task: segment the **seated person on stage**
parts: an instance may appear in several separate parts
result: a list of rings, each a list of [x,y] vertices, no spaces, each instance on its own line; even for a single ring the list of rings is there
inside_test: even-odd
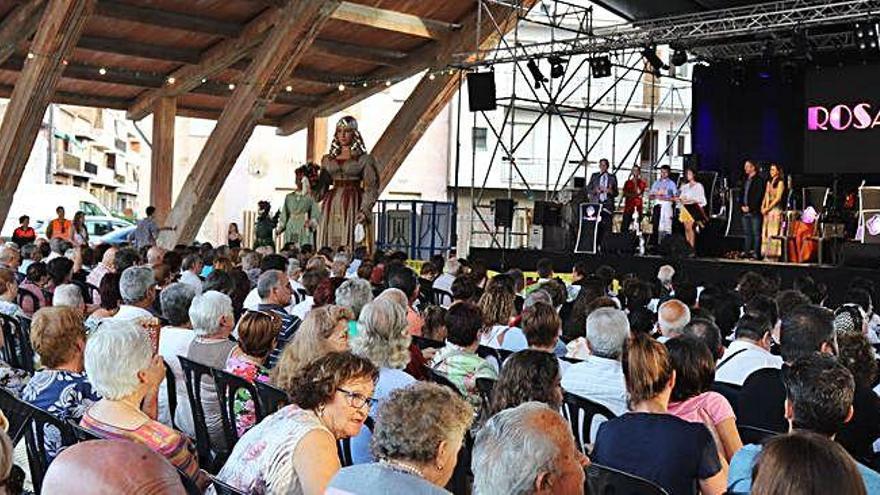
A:
[[[658,246],[666,236],[671,235],[672,231],[673,207],[673,198],[678,195],[678,190],[676,184],[669,177],[671,169],[667,164],[660,167],[660,178],[652,186],[649,192],[649,198],[654,200],[658,203],[654,207],[652,220],[657,237]]]
[[[765,368],[781,369],[783,362],[781,358],[770,353],[770,348],[772,340],[770,326],[766,319],[756,314],[747,313],[738,320],[735,329],[735,339],[726,350],[716,366],[715,381],[742,386],[748,376],[757,370]]]
[[[833,438],[853,416],[852,404],[855,386],[851,373],[832,356],[812,354],[797,359],[781,373],[785,392],[784,414],[790,431],[806,430]],[[731,462],[729,480],[729,492],[734,493],[749,493],[751,486],[753,466],[762,449],[761,445],[749,444],[740,449]],[[880,474],[858,463],[858,469],[862,476],[867,493],[880,493]]]

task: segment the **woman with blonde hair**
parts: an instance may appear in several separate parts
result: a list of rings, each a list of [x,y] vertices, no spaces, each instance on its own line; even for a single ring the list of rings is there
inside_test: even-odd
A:
[[[349,309],[333,305],[328,305],[320,308],[313,308],[308,314],[293,338],[284,348],[281,357],[272,372],[271,383],[278,388],[288,389],[296,376],[311,362],[331,352],[343,352],[349,350],[348,331],[348,321],[354,317]]]
[[[484,328],[480,341],[481,344],[496,348],[502,348],[505,336],[510,329],[511,331],[510,320],[515,314],[515,301],[516,295],[511,288],[492,279],[487,286],[478,303],[482,315]]]

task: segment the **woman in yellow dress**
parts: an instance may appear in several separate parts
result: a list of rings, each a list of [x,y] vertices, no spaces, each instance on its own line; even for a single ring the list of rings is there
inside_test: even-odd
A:
[[[781,240],[771,238],[780,234],[783,215],[783,198],[785,185],[783,168],[778,164],[774,163],[770,165],[770,180],[767,182],[761,208],[763,217],[762,240],[762,252],[765,257],[777,260],[781,257]]]
[[[371,246],[372,233],[369,227],[373,206],[378,197],[378,170],[374,159],[367,151],[358,129],[357,121],[351,116],[345,116],[337,123],[335,132],[329,153],[323,157],[321,165],[322,182],[327,183],[332,182],[332,186],[322,197],[322,212],[318,237],[318,247],[328,246],[335,249],[341,246],[347,246],[352,253],[357,245]],[[364,228],[365,238],[355,240],[355,230],[358,223]]]

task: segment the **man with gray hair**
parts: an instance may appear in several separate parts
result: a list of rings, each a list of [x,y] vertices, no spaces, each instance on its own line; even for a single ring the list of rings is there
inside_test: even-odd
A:
[[[605,406],[616,415],[620,415],[628,411],[626,385],[622,369],[621,356],[630,332],[629,322],[625,313],[618,309],[606,307],[597,309],[590,313],[586,321],[586,344],[589,354],[584,361],[571,365],[563,375],[561,384],[564,390]],[[597,428],[590,428],[594,433]]]
[[[474,475],[474,495],[584,494],[585,468],[590,462],[576,446],[568,423],[559,413],[538,402],[525,402],[519,406],[501,411],[487,421],[476,436],[471,464]]]
[[[122,298],[122,304],[113,319],[122,320],[131,320],[145,318],[153,319],[154,315],[148,309],[152,307],[156,294],[154,277],[152,268],[144,266],[134,266],[125,269],[120,278],[120,294]]]
[[[199,277],[204,265],[201,257],[196,254],[191,254],[182,259],[181,270],[181,275],[179,279],[179,282],[191,285],[196,291],[197,295],[202,293],[203,288],[201,278]]]
[[[82,292],[78,286],[74,284],[64,284],[57,286],[53,294],[52,305],[55,306],[71,307],[79,311],[82,316],[84,316],[86,307],[83,297]]]
[[[660,305],[658,312],[657,329],[660,334],[657,338],[659,342],[664,343],[669,339],[681,335],[685,327],[690,321],[691,316],[689,307],[682,302],[676,299],[671,299]]]
[[[290,304],[292,292],[287,275],[280,270],[269,269],[259,276],[257,287],[257,291],[261,301],[257,308],[258,311],[271,312],[279,316],[282,321],[282,327],[276,339],[276,346],[271,352],[266,362],[266,368],[272,368],[280,357],[285,346],[293,337],[302,322],[299,318],[288,313],[285,308]]]
[[[148,249],[146,257],[147,259],[147,264],[152,267],[154,267],[162,263],[166,252],[164,248],[154,245]]]
[[[21,283],[25,277],[20,273],[21,261],[21,254],[16,245],[11,245],[10,244],[0,246],[0,268],[7,268],[14,274],[17,282]]]
[[[21,263],[18,270],[22,277],[27,274],[27,269],[31,264],[42,260],[42,254],[37,244],[34,243],[24,244],[20,251],[21,257]]]

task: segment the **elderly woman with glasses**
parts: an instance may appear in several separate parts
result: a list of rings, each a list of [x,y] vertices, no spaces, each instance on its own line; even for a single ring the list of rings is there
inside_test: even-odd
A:
[[[161,356],[153,355],[152,348],[145,332],[132,321],[118,320],[107,320],[90,338],[85,350],[85,367],[95,389],[104,398],[92,406],[83,417],[79,424],[104,439],[124,439],[144,444],[167,458],[170,463],[200,486],[205,487],[208,481],[206,474],[200,470],[193,446],[186,436],[156,421],[155,416],[147,413],[147,408],[141,405],[154,401],[166,372]]]
[[[266,418],[251,429],[239,440],[217,478],[245,493],[280,493],[296,495],[324,495],[330,480],[340,468],[336,441],[357,434],[366,420],[379,371],[370,361],[347,352],[332,352],[308,364],[285,389],[293,403]]]
[[[396,493],[441,495],[450,493],[443,488],[452,476],[464,437],[473,417],[473,409],[461,396],[447,388],[434,384],[421,382],[394,391],[378,408],[378,419],[372,441],[372,450],[379,462],[354,465],[340,470],[330,483],[329,493]]]

